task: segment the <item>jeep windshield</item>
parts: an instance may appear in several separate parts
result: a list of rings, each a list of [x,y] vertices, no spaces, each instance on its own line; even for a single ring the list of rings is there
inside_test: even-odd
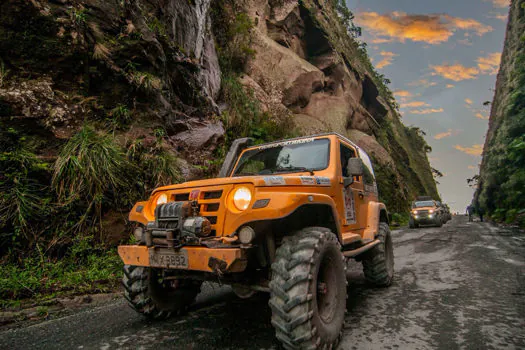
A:
[[[413,208],[430,207],[436,206],[434,201],[418,201],[413,204]]]
[[[328,138],[316,139],[304,139],[292,140],[263,145],[261,147],[249,150],[243,153],[232,176],[266,175],[282,173],[305,172],[311,172],[326,169],[328,165],[329,157],[329,146],[330,142]]]

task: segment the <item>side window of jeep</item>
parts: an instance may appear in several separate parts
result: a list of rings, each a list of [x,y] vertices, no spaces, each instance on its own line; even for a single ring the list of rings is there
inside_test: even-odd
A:
[[[342,172],[342,176],[345,177],[349,177],[349,175],[347,171],[348,160],[351,158],[356,157],[356,154],[354,150],[348,147],[341,143],[340,144],[340,159]]]

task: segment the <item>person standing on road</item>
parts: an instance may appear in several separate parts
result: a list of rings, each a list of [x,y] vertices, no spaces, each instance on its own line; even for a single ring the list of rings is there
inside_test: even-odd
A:
[[[482,208],[479,206],[478,205],[477,210],[478,214],[480,218],[480,221],[483,222],[483,218],[484,212],[483,208]]]
[[[468,205],[466,209],[466,213],[468,214],[469,222],[471,222],[474,220],[472,219],[473,211],[474,211],[472,205]]]

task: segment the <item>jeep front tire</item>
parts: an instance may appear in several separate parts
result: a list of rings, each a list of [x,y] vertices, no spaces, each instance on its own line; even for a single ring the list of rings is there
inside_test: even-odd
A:
[[[124,295],[127,300],[129,305],[136,311],[149,318],[156,319],[164,319],[168,318],[174,313],[179,313],[183,311],[194,302],[195,298],[200,291],[201,282],[197,281],[176,279],[161,281],[161,272],[162,270],[139,266],[125,265],[123,269],[124,273],[122,283],[124,287]]]
[[[269,305],[272,310],[272,324],[276,330],[276,336],[286,349],[301,349],[336,348],[342,333],[347,298],[345,270],[346,266],[337,237],[329,229],[318,227],[312,227],[303,229],[290,236],[284,237],[281,246],[277,249],[275,261],[272,265],[272,275],[270,285],[271,295]]]
[[[392,282],[394,274],[394,261],[393,246],[390,229],[387,223],[379,223],[379,231],[376,238],[380,240],[379,244],[365,253],[364,254],[362,262],[364,275],[367,281],[377,286],[384,287],[389,286]]]

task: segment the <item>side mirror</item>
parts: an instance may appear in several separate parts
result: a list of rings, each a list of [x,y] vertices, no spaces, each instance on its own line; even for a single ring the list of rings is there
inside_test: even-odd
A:
[[[229,176],[233,169],[232,169],[238,157],[243,150],[253,144],[253,138],[241,138],[233,141],[233,142],[226,156],[223,164],[219,173],[219,177],[225,177]]]
[[[357,176],[362,176],[364,173],[364,168],[363,161],[359,158],[351,158],[348,160],[347,171],[347,172],[350,177]]]

